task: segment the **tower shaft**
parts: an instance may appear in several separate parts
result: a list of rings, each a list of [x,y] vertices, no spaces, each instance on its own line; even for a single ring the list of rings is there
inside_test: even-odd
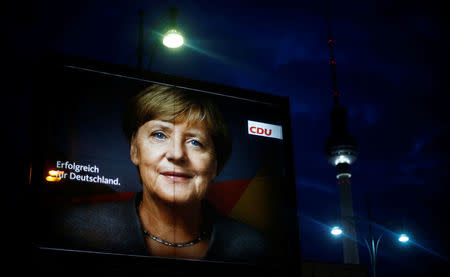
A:
[[[356,226],[354,218],[353,209],[353,205],[351,188],[350,177],[346,176],[340,176],[338,179],[338,183],[340,190],[340,203],[342,222],[343,227],[345,231],[346,235],[343,239],[343,243],[344,263],[349,264],[359,264],[359,256],[357,240],[356,233]]]

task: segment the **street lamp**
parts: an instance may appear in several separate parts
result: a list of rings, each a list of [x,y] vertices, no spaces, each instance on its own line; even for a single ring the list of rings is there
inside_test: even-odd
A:
[[[165,46],[169,48],[177,48],[181,47],[184,43],[184,39],[182,35],[175,29],[171,29],[165,34],[162,41]]]
[[[149,69],[153,60],[156,50],[161,42],[166,48],[174,49],[179,48],[185,43],[185,39],[180,31],[177,27],[177,23],[178,9],[173,7],[166,10],[161,16],[151,30],[153,34],[155,33],[164,34],[162,35],[158,35],[157,39],[153,38],[151,45],[150,55],[149,59],[147,69]],[[145,14],[142,10],[138,12],[139,18],[139,23],[138,44],[136,52],[137,58],[137,68],[142,71],[143,67],[143,62],[145,41],[144,28],[144,18]],[[159,29],[162,29],[162,32],[155,32]],[[165,22],[162,28],[161,28],[160,28],[163,22]],[[166,18],[168,14],[168,20]]]
[[[385,232],[382,232],[376,239],[373,235],[372,225],[376,222],[372,219],[371,214],[370,205],[370,201],[368,196],[366,196],[367,206],[367,213],[368,217],[366,218],[357,217],[347,218],[343,218],[340,220],[353,220],[357,219],[362,220],[368,222],[369,232],[368,238],[364,238],[365,244],[369,252],[371,266],[372,276],[376,277],[376,273],[377,257],[378,249],[382,238]],[[335,237],[340,237],[341,235],[345,235],[345,232],[340,225],[334,225],[331,229],[330,233]],[[400,243],[405,244],[410,240],[409,236],[405,233],[401,233],[397,238]]]
[[[337,237],[343,234],[343,231],[341,227],[339,226],[336,226],[332,227],[332,228],[330,232],[333,236]]]
[[[400,234],[399,238],[398,239],[399,242],[404,243],[408,242],[409,240],[409,236],[405,234]]]
[[[365,239],[365,244],[368,249],[370,257],[372,270],[372,277],[376,277],[376,273],[377,257],[378,249],[383,233],[375,240],[374,237],[370,234],[368,239]],[[398,238],[398,241],[402,243],[403,244],[407,243],[409,241],[409,237],[405,234],[401,234]]]
[[[372,277],[376,277],[377,254],[380,243],[384,233],[382,233],[375,239],[372,234],[371,227],[372,223],[373,222],[369,221],[369,237],[364,239],[365,244],[369,252],[370,260],[372,271]],[[333,226],[331,229],[330,233],[335,237],[339,237],[345,233],[341,227],[339,226]],[[410,240],[409,236],[406,234],[402,233],[397,238],[400,243],[405,244]]]

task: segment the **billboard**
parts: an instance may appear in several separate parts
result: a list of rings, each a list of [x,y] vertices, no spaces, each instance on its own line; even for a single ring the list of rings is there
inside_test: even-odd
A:
[[[67,254],[112,259],[119,257],[132,257],[141,261],[192,262],[199,265],[216,264],[280,265],[299,258],[299,251],[289,105],[287,98],[153,72],[140,72],[130,68],[61,55],[54,55],[49,58],[37,76],[33,102],[33,161],[30,170],[30,203],[36,208],[35,223],[39,230],[32,243],[37,252],[63,256]]]

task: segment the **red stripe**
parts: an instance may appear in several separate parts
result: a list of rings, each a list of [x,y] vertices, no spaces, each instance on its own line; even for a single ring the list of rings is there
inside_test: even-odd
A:
[[[239,200],[246,189],[248,185],[252,179],[243,179],[239,180],[235,180],[222,182],[212,183],[207,193],[206,198],[208,200],[212,203],[221,214],[226,216],[230,214],[231,211]]]

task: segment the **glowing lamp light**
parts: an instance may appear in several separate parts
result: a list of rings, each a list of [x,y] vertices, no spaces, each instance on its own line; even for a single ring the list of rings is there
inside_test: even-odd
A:
[[[46,179],[46,181],[51,182],[57,182],[61,180],[61,177],[47,176]]]
[[[65,171],[51,170],[50,169],[49,174],[45,179],[49,182],[57,182],[61,180],[61,177],[64,172]]]
[[[331,234],[334,236],[340,236],[343,232],[341,228],[337,226],[334,226],[331,230]]]
[[[343,163],[350,164],[350,160],[347,156],[343,155],[340,155],[335,161],[335,165],[337,165],[341,163]]]
[[[405,234],[401,234],[398,239],[400,242],[405,243],[409,241],[409,237]]]
[[[172,29],[173,30],[170,30],[164,35],[163,42],[164,45],[169,48],[178,48],[184,44],[184,39],[182,35],[178,32],[176,30]]]
[[[64,174],[64,171],[52,170],[50,170],[49,173],[50,176],[54,176],[55,177],[62,174],[63,172]]]

